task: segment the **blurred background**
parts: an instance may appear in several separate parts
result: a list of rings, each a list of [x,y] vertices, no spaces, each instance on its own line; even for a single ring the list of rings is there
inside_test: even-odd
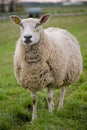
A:
[[[55,15],[78,15],[87,14],[87,0],[0,0],[0,20],[3,20],[8,19],[8,15],[15,14],[15,13],[21,15],[21,16],[34,17],[38,17],[42,14],[47,13],[51,13]]]

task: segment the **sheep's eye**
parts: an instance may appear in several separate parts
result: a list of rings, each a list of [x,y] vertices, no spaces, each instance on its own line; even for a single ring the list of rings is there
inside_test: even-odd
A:
[[[37,23],[34,28],[34,32],[38,32],[39,31],[38,26],[41,24]]]
[[[34,32],[39,32],[39,29],[38,28],[34,28]]]
[[[20,23],[20,25],[24,30],[24,27],[22,23]]]

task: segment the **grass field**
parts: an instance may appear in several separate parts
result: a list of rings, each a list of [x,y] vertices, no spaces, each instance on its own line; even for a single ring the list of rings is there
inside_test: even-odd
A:
[[[47,7],[42,7],[42,10],[45,14],[46,12],[50,13],[54,13],[52,14],[57,13],[59,14],[64,13],[73,13],[71,12],[75,13],[82,12],[87,12],[87,5],[77,6],[66,6],[68,7],[64,6],[60,6],[54,5],[56,6],[51,7],[53,6],[48,7],[46,6]]]
[[[4,21],[0,22],[0,130],[87,130],[87,16],[85,15],[83,16],[76,16],[70,17],[72,16],[62,17],[52,17],[48,24],[43,27],[46,27],[51,26],[60,27],[66,29],[76,36],[80,43],[83,57],[83,72],[78,82],[72,85],[67,88],[67,92],[65,98],[64,106],[63,110],[59,112],[55,109],[53,113],[49,113],[47,109],[47,106],[45,98],[46,96],[46,91],[45,89],[41,92],[38,93],[38,119],[32,123],[31,124],[32,106],[32,101],[30,93],[28,90],[25,90],[18,85],[14,77],[13,70],[13,55],[16,41],[19,36],[19,28],[14,25],[9,21]],[[55,90],[54,101],[55,99],[55,107],[56,109],[58,104],[59,98],[59,90]]]

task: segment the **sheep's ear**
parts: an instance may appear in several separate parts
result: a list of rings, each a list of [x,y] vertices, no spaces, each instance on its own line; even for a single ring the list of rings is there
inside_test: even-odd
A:
[[[50,14],[47,14],[43,15],[40,19],[40,23],[41,25],[47,22],[51,16]]]
[[[13,16],[10,16],[10,18],[13,22],[14,23],[18,25],[20,25],[21,21],[21,18],[15,15],[11,15]]]

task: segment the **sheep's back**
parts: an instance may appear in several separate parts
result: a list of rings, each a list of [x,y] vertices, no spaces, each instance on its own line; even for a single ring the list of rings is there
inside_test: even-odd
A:
[[[60,46],[69,45],[74,46],[80,49],[80,47],[77,40],[72,34],[67,31],[63,29],[51,27],[52,28],[45,29],[45,32],[49,39],[52,39],[50,40],[54,42],[52,43],[56,45],[56,46]]]

